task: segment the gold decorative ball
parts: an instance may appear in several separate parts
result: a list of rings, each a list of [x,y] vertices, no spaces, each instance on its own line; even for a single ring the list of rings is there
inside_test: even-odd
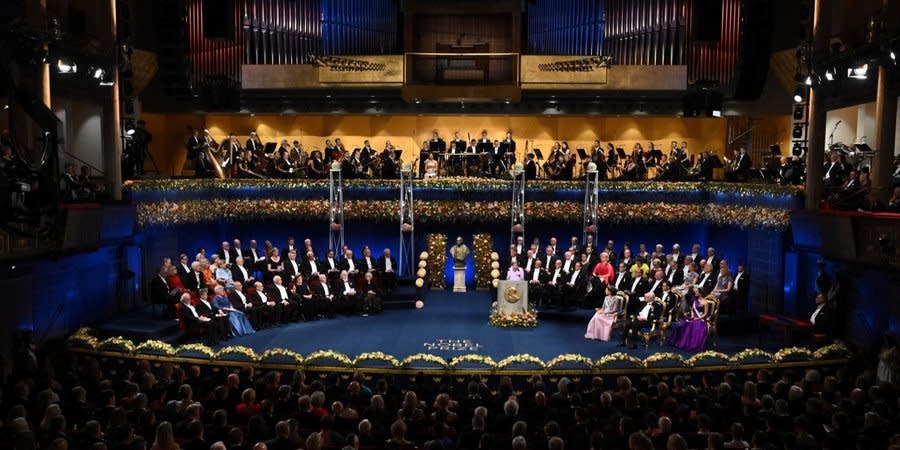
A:
[[[418,267],[422,269],[425,269],[427,266],[427,262],[425,261],[419,261]]]
[[[493,279],[492,281],[492,285],[495,289],[496,288],[499,286],[499,280],[497,279]]]
[[[493,261],[491,264],[491,268],[494,269],[499,269],[500,266],[498,261]]]
[[[334,170],[340,170],[341,168],[341,163],[340,163],[336,161],[331,164],[331,169]]]
[[[587,169],[588,171],[592,172],[597,171],[597,167],[596,163],[592,162],[588,164]]]
[[[429,254],[427,253],[429,252],[422,252],[420,255],[420,260],[424,260],[428,259]]]
[[[417,278],[415,282],[416,287],[420,288],[424,286],[424,280],[421,278]]]
[[[499,254],[496,252],[492,252],[490,255],[491,260],[494,261],[495,261],[499,260]]]
[[[499,270],[495,269],[491,271],[491,274],[492,278],[499,278],[500,273]]]
[[[424,269],[420,269],[417,271],[417,275],[419,278],[423,278],[426,274],[426,270]]]

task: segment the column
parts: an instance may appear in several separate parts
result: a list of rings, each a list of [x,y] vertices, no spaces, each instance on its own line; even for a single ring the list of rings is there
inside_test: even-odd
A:
[[[872,186],[874,191],[879,199],[886,202],[891,195],[892,187],[891,177],[893,169],[895,134],[895,128],[897,116],[897,94],[891,89],[888,71],[885,65],[880,65],[878,72],[878,78],[875,119],[875,138],[874,142],[876,152],[872,162]]]
[[[806,163],[807,169],[805,207],[809,209],[816,209],[820,206],[823,189],[822,183],[824,159],[826,110],[824,106],[822,86],[813,86],[809,94],[809,121],[807,135],[807,146]],[[823,0],[814,0],[813,11],[813,25],[812,44],[815,54],[826,51],[827,42],[825,42],[824,35],[825,24],[823,22],[827,15],[824,10]]]

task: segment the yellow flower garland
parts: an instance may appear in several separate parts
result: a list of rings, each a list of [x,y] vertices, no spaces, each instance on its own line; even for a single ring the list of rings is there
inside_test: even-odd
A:
[[[486,288],[490,287],[492,279],[497,277],[491,276],[491,261],[490,256],[492,252],[493,239],[489,233],[479,233],[473,235],[473,240],[476,284],[477,288]]]

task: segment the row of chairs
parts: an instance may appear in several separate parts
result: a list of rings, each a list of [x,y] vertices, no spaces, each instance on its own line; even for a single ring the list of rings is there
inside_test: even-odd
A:
[[[665,342],[666,334],[672,324],[684,318],[684,314],[676,306],[681,302],[682,296],[679,292],[672,290],[674,299],[666,302],[659,298],[655,299],[664,305],[664,313],[657,320],[652,322],[650,327],[638,331],[638,335],[643,341],[647,350],[652,339],[657,338],[661,347]],[[706,319],[708,335],[713,339],[713,347],[717,345],[717,325],[719,314],[720,300],[714,297],[710,296],[703,298],[712,306]],[[627,316],[627,306],[628,294],[619,290],[616,295],[617,299],[617,309],[612,328],[625,328],[626,318],[632,321],[636,320],[635,315]]]

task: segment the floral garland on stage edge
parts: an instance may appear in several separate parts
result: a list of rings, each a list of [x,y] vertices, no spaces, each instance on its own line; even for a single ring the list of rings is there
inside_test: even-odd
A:
[[[377,366],[362,366],[367,361],[383,362],[388,368],[403,369],[417,369],[438,368],[442,370],[477,370],[470,368],[458,368],[463,363],[481,364],[494,371],[524,364],[536,366],[544,372],[573,370],[572,365],[587,370],[619,369],[623,363],[635,368],[696,369],[700,370],[714,366],[695,364],[703,360],[720,360],[722,366],[737,367],[746,359],[762,359],[763,363],[776,365],[789,362],[811,362],[844,360],[852,354],[843,342],[836,342],[815,351],[802,347],[789,347],[772,354],[759,349],[746,349],[730,356],[717,351],[705,351],[688,358],[669,352],[661,352],[650,355],[643,359],[621,352],[606,355],[594,360],[579,354],[561,354],[546,362],[530,354],[510,355],[497,363],[488,355],[468,354],[458,356],[449,361],[437,355],[422,353],[411,355],[401,360],[389,354],[381,352],[368,352],[360,354],[353,358],[333,350],[323,350],[311,353],[305,357],[296,352],[280,348],[269,349],[260,354],[245,346],[227,346],[217,351],[203,344],[195,343],[184,344],[177,347],[157,340],[149,340],[136,345],[130,340],[118,336],[98,341],[90,328],[82,328],[66,339],[67,345],[75,351],[94,353],[108,352],[133,357],[152,357],[160,361],[177,361],[185,359],[220,361],[283,365],[287,359],[288,364],[309,368],[322,367],[354,370],[362,367],[377,369]],[[334,367],[329,362],[338,363]]]
[[[212,179],[161,179],[159,180],[128,180],[123,185],[123,189],[130,192],[174,192],[216,189],[264,190],[281,189],[289,190],[308,189],[328,189],[328,180],[292,179],[230,179],[226,180]],[[599,190],[629,192],[633,191],[676,192],[700,191],[743,196],[793,197],[803,193],[803,186],[784,186],[773,184],[710,182],[604,181],[599,183]],[[476,177],[444,177],[428,179],[416,180],[416,188],[453,189],[468,191],[508,190],[511,181]],[[533,180],[528,183],[528,190],[553,192],[565,190],[583,190],[584,184],[580,181],[565,181]],[[395,189],[399,187],[399,180],[371,179],[347,179],[342,181],[345,188],[354,189],[374,188]]]
[[[137,204],[137,217],[139,226],[164,226],[214,222],[222,220],[235,221],[323,221],[328,219],[328,200],[240,199],[212,199],[171,202],[163,201]],[[735,226],[743,228],[772,229],[786,229],[791,221],[789,209],[754,206],[704,204],[606,202],[598,205],[599,222],[616,225],[647,224],[686,224],[706,222],[718,226]],[[460,223],[496,223],[509,217],[509,204],[495,201],[430,201],[417,204],[416,217],[419,222]],[[389,222],[395,220],[400,202],[391,200],[346,200],[344,213],[346,220],[370,222]],[[557,202],[526,202],[526,213],[530,221],[574,223],[582,218],[583,204],[579,202],[561,201]]]
[[[516,327],[533,328],[537,326],[538,322],[538,315],[537,311],[530,308],[523,313],[505,314],[501,314],[498,309],[495,301],[489,316],[489,324],[493,326],[504,328]]]
[[[497,268],[492,267],[491,258],[493,240],[491,235],[486,233],[479,233],[473,235],[474,256],[476,287],[480,289],[486,289],[490,287],[492,278],[491,274],[492,270],[499,268],[499,263]]]
[[[432,233],[427,236],[427,240],[430,258],[428,260],[428,266],[427,273],[430,286],[435,289],[444,289],[446,286],[444,276],[444,269],[447,253],[447,235],[439,233]]]

